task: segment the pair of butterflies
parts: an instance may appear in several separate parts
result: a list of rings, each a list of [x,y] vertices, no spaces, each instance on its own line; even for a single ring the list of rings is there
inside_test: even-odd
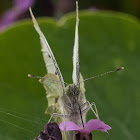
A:
[[[48,102],[48,107],[46,111],[46,113],[48,113],[53,116],[56,122],[58,123],[62,122],[62,118],[69,121],[73,121],[75,123],[80,126],[83,122],[85,124],[86,114],[90,108],[92,109],[97,118],[98,118],[98,112],[93,110],[91,106],[95,104],[94,103],[87,106],[88,101],[86,101],[84,84],[82,76],[80,73],[79,64],[79,53],[78,32],[78,26],[79,22],[78,13],[78,2],[76,2],[76,20],[75,35],[75,39],[73,53],[73,73],[72,77],[73,81],[73,84],[67,85],[65,88],[65,83],[64,81],[60,70],[54,55],[47,41],[38,24],[33,14],[31,8],[30,11],[31,15],[34,26],[40,37],[40,38],[42,49],[41,49],[45,63],[45,64],[48,74],[47,74],[39,80],[43,85],[46,91],[46,95]]]

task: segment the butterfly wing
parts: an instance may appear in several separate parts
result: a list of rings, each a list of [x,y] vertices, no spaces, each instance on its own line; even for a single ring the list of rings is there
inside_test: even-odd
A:
[[[59,109],[59,105],[57,105],[58,103],[59,94],[62,93],[61,82],[60,84],[58,76],[55,75],[51,73],[48,73],[48,74],[43,77],[43,78],[39,80],[41,84],[42,83],[43,84],[46,91],[46,95],[48,102],[48,107],[46,111],[46,113],[47,113],[51,114],[55,112],[60,112],[58,111]]]
[[[73,53],[73,73],[72,77],[73,79],[73,83],[78,86],[80,86],[79,79],[80,81],[79,67],[79,44],[78,29],[79,20],[78,15],[78,3],[76,3],[76,20],[75,35],[75,39]]]
[[[34,26],[40,37],[41,44],[42,48],[41,50],[43,54],[43,57],[45,62],[46,68],[49,74],[50,73],[57,74],[59,78],[61,85],[61,87],[63,90],[62,94],[63,93],[65,92],[65,87],[63,78],[60,70],[55,58],[51,49],[46,39],[39,26],[32,12],[31,8],[30,7],[30,12]]]

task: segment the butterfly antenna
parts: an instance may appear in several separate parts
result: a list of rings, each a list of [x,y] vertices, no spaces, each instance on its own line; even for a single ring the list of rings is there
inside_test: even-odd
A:
[[[103,76],[107,74],[116,72],[122,70],[124,70],[124,67],[121,67],[113,71],[109,71],[105,73],[92,77],[86,79],[80,82],[80,83],[91,79],[95,79],[94,78]]]
[[[28,77],[32,78],[36,78],[41,79],[44,78],[39,76],[34,76],[30,74],[28,74]],[[60,82],[60,81],[49,79],[50,80],[58,82]],[[68,83],[64,82],[63,81],[64,84],[69,85]]]
[[[40,78],[38,79],[44,78],[39,76],[34,76],[30,74],[28,74],[28,77],[33,78]]]

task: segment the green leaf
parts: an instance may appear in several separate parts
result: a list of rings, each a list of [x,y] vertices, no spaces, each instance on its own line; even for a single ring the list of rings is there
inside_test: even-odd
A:
[[[140,120],[140,96],[139,92],[140,90],[139,83],[140,75],[139,77],[140,66],[139,62],[140,56],[140,28],[139,21],[134,17],[133,17],[119,13],[103,12],[92,12],[84,11],[80,13],[79,35],[80,47],[80,69],[83,76],[85,78],[100,74],[110,70],[114,70],[124,65],[125,70],[91,80],[85,82],[87,99],[91,102],[95,102],[99,112],[100,119],[113,128],[109,131],[110,135],[110,140],[137,140],[140,136],[139,132]],[[27,21],[23,21],[16,24],[0,35],[0,105],[0,139],[11,140],[23,140],[33,138],[39,135],[39,133],[47,122],[50,116],[44,114],[47,107],[47,103],[45,91],[42,85],[35,79],[28,78],[27,74],[43,76],[46,74],[45,67],[40,49],[41,49],[39,37],[32,24],[31,20]],[[64,78],[67,83],[71,83],[72,71],[72,57],[74,40],[75,20],[75,14],[70,14],[57,21],[45,18],[38,19],[39,24],[49,43],[56,58]],[[106,140],[107,134],[102,132],[95,131],[93,134],[93,139],[100,140]],[[90,111],[87,116],[87,120],[95,118],[94,114]],[[43,119],[46,121],[41,121],[38,119]]]

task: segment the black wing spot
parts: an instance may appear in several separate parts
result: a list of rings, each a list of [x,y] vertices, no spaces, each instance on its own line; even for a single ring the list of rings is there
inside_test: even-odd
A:
[[[48,57],[51,58],[51,57],[48,53]]]
[[[56,70],[55,75],[57,75],[57,71]]]

